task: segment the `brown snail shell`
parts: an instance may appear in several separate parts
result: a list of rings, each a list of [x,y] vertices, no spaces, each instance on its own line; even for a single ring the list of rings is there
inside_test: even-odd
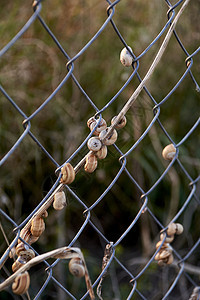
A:
[[[20,254],[19,258],[17,259],[24,261],[24,262],[28,262],[30,260],[35,257],[35,253],[32,249],[28,249],[28,250],[21,251]]]
[[[83,277],[85,274],[85,268],[81,259],[77,257],[78,258],[72,258],[69,263],[69,270],[71,274],[77,277]]]
[[[45,224],[43,218],[39,217],[40,216],[35,216],[32,221],[31,224],[31,234],[34,236],[38,237],[42,234],[45,229]]]
[[[61,169],[62,176],[60,182],[64,184],[70,184],[74,181],[75,177],[75,172],[73,167],[70,163],[66,163]]]
[[[176,153],[176,149],[174,145],[172,144],[167,145],[164,149],[163,148],[162,155],[165,160],[169,160],[170,161],[175,157]]]
[[[87,145],[89,150],[93,151],[97,151],[101,149],[102,145],[102,144],[99,138],[95,137],[92,137],[88,140]]]
[[[54,195],[53,208],[56,210],[61,210],[67,205],[66,198],[64,191],[60,191],[62,192],[58,192]]]
[[[133,57],[132,56],[129,52],[126,47],[124,48],[123,48],[120,54],[120,60],[122,64],[123,65],[127,67],[131,66],[133,61]],[[132,50],[130,46],[127,47],[130,49],[131,53],[132,51]]]
[[[16,254],[17,256],[16,252],[16,248],[14,246],[11,250],[10,248],[9,257],[11,258],[15,258]]]
[[[93,154],[91,154],[86,157],[86,162],[84,166],[85,171],[89,173],[92,173],[97,167],[98,162],[97,161],[97,157]]]
[[[114,128],[113,130],[108,137],[105,138],[105,136],[106,136],[109,129],[109,128],[108,126],[105,130],[101,131],[100,135],[99,136],[100,139],[104,141],[102,142],[106,145],[111,145],[115,143],[117,139],[117,137],[118,135],[116,130]]]
[[[100,160],[105,158],[107,155],[107,146],[105,145],[103,145],[101,149],[94,154],[96,155],[99,160],[100,158]]]
[[[12,264],[12,269],[13,273],[20,269],[20,266],[21,268],[24,264],[21,262],[17,260]]]
[[[41,217],[46,218],[48,217],[48,213],[46,209],[41,215]]]
[[[101,131],[105,129],[106,129],[107,125],[106,121],[102,118],[100,122],[93,133],[93,134],[98,136]],[[91,117],[87,122],[87,126],[89,127],[91,131],[94,129],[97,124],[99,120],[94,118],[95,117]]]
[[[16,247],[16,255],[19,256],[20,256],[20,252],[22,251],[26,251],[25,250],[30,248],[25,244],[22,242],[18,243],[18,245]]]
[[[12,285],[12,289],[15,294],[21,295],[27,292],[28,289],[30,284],[30,277],[28,272],[27,271],[23,273],[16,277]]]
[[[169,244],[164,242],[160,250],[167,248],[169,245]],[[158,241],[160,242],[157,242],[156,247],[156,249],[158,249],[162,243],[162,241]]]
[[[115,126],[116,129],[120,129],[124,127],[126,125],[127,121],[126,117],[124,115],[123,117]],[[111,125],[112,125],[117,117],[118,116],[114,116],[111,121]]]
[[[168,234],[165,240],[166,243],[171,243],[174,239],[174,235],[169,235],[168,237]],[[165,235],[165,234],[162,233],[160,236],[160,240],[162,241],[164,239]]]

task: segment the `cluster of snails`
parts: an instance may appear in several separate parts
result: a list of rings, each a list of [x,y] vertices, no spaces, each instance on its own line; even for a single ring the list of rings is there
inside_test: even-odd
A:
[[[88,149],[93,152],[88,154],[86,158],[86,162],[84,168],[86,172],[91,173],[97,168],[98,160],[98,159],[102,160],[103,159],[107,156],[107,146],[109,146],[115,143],[117,139],[118,135],[116,128],[117,129],[119,129],[123,128],[126,124],[126,118],[125,116],[115,125],[115,129],[112,129],[111,133],[107,136],[108,130],[109,132],[110,127],[107,127],[107,125],[106,121],[102,118],[100,121],[94,117],[92,117],[87,121],[87,125],[90,129],[92,131],[94,130],[93,135],[94,133],[95,137],[91,137],[88,141],[87,143]],[[111,125],[112,125],[116,118],[116,117],[117,116],[113,117],[111,121]]]
[[[161,232],[160,236],[160,240],[156,245],[156,249],[157,249],[161,246],[161,247],[158,253],[156,254],[155,259],[158,263],[159,266],[163,266],[167,264],[172,264],[173,260],[174,260],[172,252],[172,248],[170,245],[170,243],[174,240],[174,236],[175,234],[180,235],[183,231],[183,227],[181,224],[177,223],[170,223],[168,227],[166,232],[167,236],[162,232]],[[165,242],[163,243],[164,238],[165,238]]]
[[[32,219],[31,224],[30,230],[22,229],[20,233],[20,237],[27,243],[22,242],[22,240],[18,238],[18,243],[16,247],[12,249],[10,256],[13,258],[18,257],[12,265],[12,271],[15,272],[18,270],[25,264],[33,258],[35,257],[35,252],[28,246],[30,245],[38,240],[41,235],[45,229],[44,217],[47,217],[48,215],[47,211],[45,211],[42,216],[36,216]],[[26,272],[18,276],[13,284],[13,292],[17,294],[22,294],[26,292],[30,283],[30,279],[28,273]]]

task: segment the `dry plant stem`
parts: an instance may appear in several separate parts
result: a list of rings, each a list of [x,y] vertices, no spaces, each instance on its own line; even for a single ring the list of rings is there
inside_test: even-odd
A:
[[[168,31],[162,44],[152,64],[144,78],[135,91],[124,106],[113,122],[113,123],[110,127],[104,139],[110,135],[112,131],[120,120],[122,119],[137,98],[149,79],[152,75],[156,67],[160,61],[164,52],[166,48],[177,23],[184,10],[188,4],[190,0],[186,0],[178,12]],[[102,142],[104,141],[103,139]]]
[[[8,278],[2,283],[0,285],[0,291],[4,289],[11,284],[18,275],[28,270],[33,266],[44,261],[45,260],[50,258],[69,259],[76,257],[80,257],[82,261],[85,269],[85,279],[88,291],[89,291],[90,297],[92,299],[94,299],[94,294],[89,276],[85,261],[82,253],[80,249],[79,248],[71,247],[62,247],[43,254],[35,257],[28,262],[17,271]]]

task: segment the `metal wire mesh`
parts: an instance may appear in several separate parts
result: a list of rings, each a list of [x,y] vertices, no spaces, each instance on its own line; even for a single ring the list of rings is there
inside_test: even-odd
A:
[[[190,218],[192,208],[198,212],[199,206],[198,189],[200,178],[199,174],[192,176],[185,165],[184,160],[179,152],[187,146],[188,141],[193,137],[194,148],[198,148],[197,129],[200,119],[195,120],[191,114],[192,124],[180,140],[173,136],[173,131],[168,132],[164,120],[166,103],[173,100],[176,105],[175,95],[178,89],[188,81],[197,95],[199,91],[199,85],[191,69],[200,50],[200,46],[189,54],[174,28],[181,18],[182,10],[189,1],[182,0],[172,5],[168,0],[160,2],[167,14],[166,22],[159,33],[154,33],[155,37],[140,54],[136,56],[137,48],[132,53],[132,73],[128,75],[122,87],[117,87],[117,92],[99,109],[94,97],[90,97],[86,89],[81,86],[76,67],[81,68],[81,59],[106,30],[111,30],[114,37],[121,48],[128,47],[126,36],[122,35],[115,19],[121,1],[117,0],[113,2],[107,1],[107,17],[94,35],[71,57],[67,53],[64,47],[53,33],[53,28],[45,23],[45,19],[41,15],[47,2],[35,1],[33,5],[33,13],[25,24],[10,41],[0,50],[0,55],[2,62],[10,50],[16,47],[25,34],[37,22],[67,61],[66,70],[64,77],[45,100],[40,99],[40,105],[32,104],[31,113],[27,113],[14,96],[9,96],[9,89],[0,86],[2,103],[8,101],[10,106],[14,108],[14,116],[19,115],[23,125],[23,132],[16,137],[12,146],[2,155],[0,163],[3,171],[7,168],[12,178],[12,170],[9,160],[19,151],[23,152],[23,146],[30,137],[34,146],[44,153],[45,157],[56,170],[57,178],[42,200],[33,209],[26,208],[26,218],[15,222],[14,217],[5,209],[0,209],[1,219],[1,230],[3,238],[9,246],[1,258],[1,283],[11,274],[8,257],[10,251],[16,244],[21,231],[32,219],[35,214],[64,186],[60,185],[61,169],[68,161],[74,165],[78,178],[85,176],[82,170],[87,151],[87,142],[94,132],[96,128],[84,137],[87,120],[83,113],[85,101],[99,122],[104,114],[110,118],[110,112],[114,105],[118,102],[116,113],[119,119],[126,114],[129,123],[134,112],[133,108],[142,92],[144,100],[141,105],[142,109],[148,108],[148,116],[142,111],[141,118],[146,120],[145,128],[140,130],[134,140],[126,128],[121,129],[118,134],[120,138],[124,131],[128,136],[127,144],[121,141],[111,146],[106,160],[111,160],[110,168],[115,160],[119,162],[118,169],[114,168],[112,174],[113,178],[109,177],[107,185],[98,189],[99,196],[90,203],[84,195],[80,195],[79,186],[73,187],[65,185],[65,191],[77,206],[78,227],[76,233],[70,240],[67,247],[73,247],[76,243],[85,249],[86,259],[94,291],[97,289],[99,299],[190,299],[200,299],[198,257],[195,253],[199,250],[200,237],[196,236],[188,242],[188,249],[181,249],[181,244],[172,245],[175,259],[171,266],[158,267],[154,259],[160,249],[155,248],[156,243],[159,239],[159,231],[167,232],[168,224]],[[38,116],[50,112],[52,102],[62,107],[57,94],[63,88],[71,87],[71,79],[75,85],[82,100],[75,109],[84,118],[79,129],[82,139],[76,149],[70,152],[65,162],[57,162],[56,153],[52,153],[37,134]],[[155,133],[155,129],[161,132],[162,145],[173,144],[176,149],[176,154],[170,162],[162,165],[158,158],[160,166],[160,174],[156,179],[150,172],[148,176],[154,178],[150,187],[145,191],[143,182],[135,175],[130,158],[137,156],[137,149],[147,140],[148,147],[148,136]],[[85,299],[89,297],[85,287],[79,286],[76,291],[71,287],[72,283],[61,280],[58,275],[53,274],[62,263],[58,258],[52,262],[46,260],[40,269],[35,269],[31,274],[31,286],[30,297],[36,299],[54,298],[67,299]],[[148,86],[148,80],[154,81],[154,72],[159,62],[163,60],[163,52],[168,53],[168,43],[171,38],[175,38],[175,46],[184,54],[185,62],[181,62],[182,74],[177,76],[176,82],[167,94],[160,99],[155,99]],[[151,199],[168,176],[173,179],[175,167],[182,179],[189,187],[170,218],[163,224],[162,216],[166,212],[157,210],[151,204]],[[136,213],[131,213],[131,208],[127,208],[130,214],[126,223],[118,217],[119,228],[111,228],[111,232],[105,233],[100,224],[110,218],[109,211],[105,209],[109,202],[109,195],[114,188],[116,193],[121,193],[123,189],[123,180],[127,181],[131,190],[122,192],[128,196],[135,194],[133,204],[136,208]],[[124,241],[137,236],[139,222],[147,222],[147,215],[154,232],[152,239],[152,247],[146,255],[132,255],[128,251],[126,260],[120,258],[120,248]],[[87,229],[94,238],[94,245],[88,245],[88,249],[93,248],[94,254],[99,246],[102,250],[102,255],[95,264],[96,270],[92,272],[92,266],[84,239]],[[150,67],[144,69],[146,74],[142,80],[140,73],[140,66],[155,44],[159,52],[148,60],[153,62]],[[126,100],[122,102],[121,97],[132,83],[137,86],[131,95],[125,94]],[[98,187],[86,176],[86,189],[90,189],[90,194]],[[105,211],[101,223],[97,208],[103,205]],[[12,239],[7,239],[4,231],[6,226],[12,231]],[[155,140],[153,147],[156,155],[160,155],[160,149]],[[38,281],[38,276],[33,274],[47,274],[41,277],[39,290],[34,282]],[[50,250],[44,241],[40,253]],[[98,185],[101,186],[101,176],[108,175],[98,172]],[[126,206],[125,201],[119,203],[115,201],[113,206]],[[46,221],[46,231],[51,230],[54,224],[50,224]],[[65,234],[65,229],[60,222],[61,235]],[[8,294],[2,291],[2,299],[6,299]],[[92,78],[87,78],[88,85],[93,84]],[[175,107],[177,118],[181,107]],[[97,172],[105,167],[102,161]],[[15,297],[9,287],[9,297]],[[15,123],[12,119],[8,121],[11,127]],[[95,244],[97,237],[100,241],[100,246]],[[31,248],[38,254],[34,243]],[[105,273],[110,274],[110,284],[107,278]],[[189,230],[186,226],[184,233],[185,237]],[[52,126],[49,130],[56,129],[52,121]],[[137,245],[136,249],[141,252],[141,247]],[[5,142],[6,138],[1,140],[1,146]],[[61,240],[59,246],[66,246]],[[108,251],[103,254],[106,244]],[[180,126],[184,129],[184,120]],[[107,60],[112,59],[109,53]],[[67,124],[69,132],[71,124]],[[70,139],[66,147],[70,147]],[[122,189],[118,188],[122,181]],[[95,58],[91,59],[95,65]],[[74,130],[72,136],[77,135]],[[65,137],[60,142],[61,146]],[[191,108],[188,102],[188,110]],[[4,118],[1,122],[3,127]],[[8,133],[12,130],[7,128]],[[189,5],[186,10],[190,9]]]

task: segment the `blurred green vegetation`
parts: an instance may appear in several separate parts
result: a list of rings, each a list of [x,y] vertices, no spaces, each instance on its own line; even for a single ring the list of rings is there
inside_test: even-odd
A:
[[[68,62],[37,19],[26,32],[0,60],[0,81],[3,87],[27,116],[33,113],[54,90],[67,73],[66,64]],[[56,179],[55,172],[56,167],[28,135],[1,169],[0,207],[18,224],[28,216],[46,194]],[[74,152],[88,134],[87,121],[96,112],[70,78],[53,99],[31,122],[31,131],[56,161],[61,164]],[[74,73],[83,88],[100,110],[117,92],[131,73],[131,69],[123,67],[119,61],[119,54],[123,46],[110,23],[94,43],[74,63]],[[68,54],[72,57],[90,40],[106,19],[106,1],[75,0],[75,1],[46,0],[42,2],[41,15]],[[137,56],[147,47],[166,23],[167,7],[165,1],[131,1],[125,0],[117,4],[113,19],[127,43]],[[124,172],[104,199],[92,210],[92,220],[109,240],[116,241],[130,224],[141,206],[140,199],[141,194]],[[163,147],[169,142],[156,122],[146,137],[127,158],[127,168],[144,191],[148,191],[165,170],[167,163],[163,161],[161,154]],[[160,120],[176,144],[183,138],[199,116],[199,96],[189,75],[161,108]],[[49,208],[49,216],[46,221],[47,230],[34,246],[37,251],[41,253],[69,243],[76,234],[85,220],[83,214],[84,209],[67,191],[68,205],[65,211],[56,212]],[[166,225],[182,206],[190,192],[189,181],[176,162],[168,175],[149,196],[149,206],[160,222]],[[131,260],[135,257],[147,257],[153,252],[160,230],[151,217],[144,214],[117,248],[116,255],[134,275],[142,268],[142,264],[136,268],[131,265]],[[83,170],[78,174],[74,183],[70,187],[88,207],[98,198],[111,182],[120,168],[119,153],[111,146],[107,158],[99,163],[98,168],[93,174],[86,174]],[[185,55],[173,36],[164,55],[147,86],[156,101],[160,102],[174,86],[185,70]],[[143,91],[127,114],[127,125],[119,134],[117,145],[124,153],[134,144],[150,123],[153,117],[152,109],[154,105]],[[1,1],[0,22],[1,47],[7,44],[20,29],[32,14],[31,1],[6,1]],[[5,155],[23,132],[22,118],[5,98],[0,94],[0,156]],[[199,2],[192,0],[177,26],[177,33],[190,54],[197,49],[200,35],[199,12]],[[76,243],[84,252],[92,280],[97,277],[101,269],[101,263],[105,244],[92,228],[87,226]],[[179,220],[185,227],[185,234],[173,243],[184,256],[199,236],[198,223],[199,210],[194,199]],[[197,176],[200,164],[199,158],[200,150],[196,130],[180,148],[180,160],[193,179]],[[103,286],[104,300],[116,297],[112,292],[111,286],[115,287],[113,278],[118,277],[120,299],[127,297],[132,287],[127,284],[130,280],[117,265],[112,270],[112,280],[106,278]],[[159,276],[167,276],[153,264],[145,276],[140,280],[138,288],[151,294],[155,299],[159,299],[160,285],[153,291]],[[120,96],[102,115],[109,123],[112,117],[118,113],[134,91],[139,83],[135,77]],[[65,285],[70,286],[78,298],[85,290],[84,282],[75,280],[66,272],[67,262],[55,267],[55,276]],[[163,40],[163,36],[140,60],[139,76],[144,77]],[[31,275],[31,293],[39,290],[41,282],[36,281],[36,274],[41,274],[39,266]],[[55,285],[50,284],[44,299],[49,297],[63,299],[61,290],[55,291]],[[200,56],[196,54],[192,68],[193,75],[199,79]],[[87,152],[86,145],[71,162],[74,166]],[[13,237],[12,230],[1,218],[10,242]],[[198,255],[195,253],[191,263],[199,265]],[[6,245],[2,235],[1,240],[2,254]]]

